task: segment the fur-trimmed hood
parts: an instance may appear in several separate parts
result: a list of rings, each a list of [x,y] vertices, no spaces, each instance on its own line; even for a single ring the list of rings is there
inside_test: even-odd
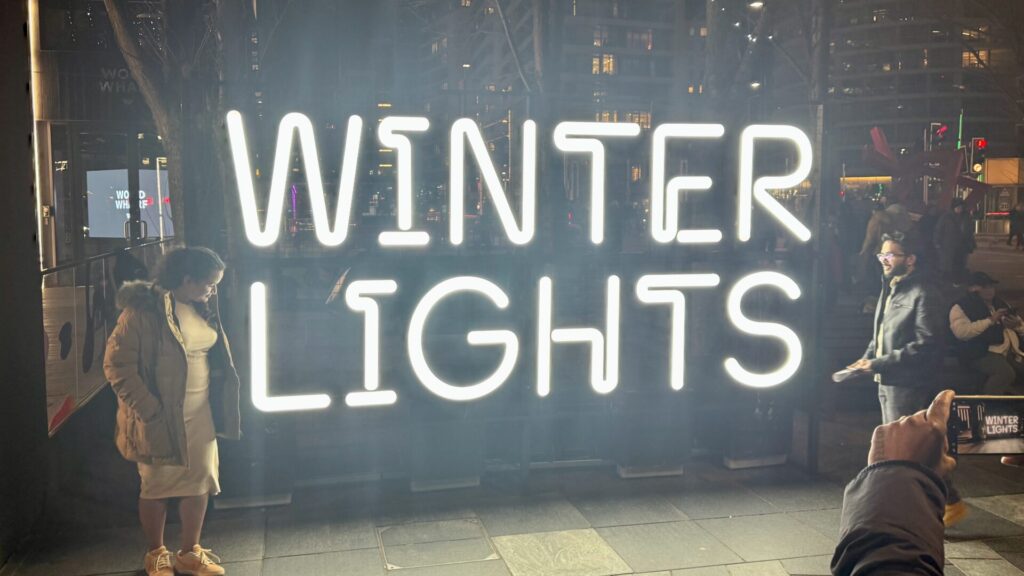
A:
[[[137,310],[150,309],[154,309],[158,308],[159,299],[161,295],[161,290],[152,282],[142,280],[126,281],[118,291],[116,298],[116,304],[118,309],[122,309],[131,308]]]

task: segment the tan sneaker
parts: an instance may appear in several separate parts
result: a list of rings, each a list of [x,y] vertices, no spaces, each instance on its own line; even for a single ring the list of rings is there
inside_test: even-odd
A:
[[[221,576],[225,574],[225,570],[216,563],[222,560],[211,552],[211,550],[202,548],[196,544],[191,551],[184,553],[180,551],[176,554],[174,561],[174,568],[178,574],[196,576]]]
[[[149,552],[145,556],[144,561],[144,565],[147,576],[174,576],[174,572],[171,553],[166,547],[162,546]]]
[[[964,519],[971,511],[963,501],[959,501],[945,507],[943,520],[945,528],[949,528],[955,525]]]

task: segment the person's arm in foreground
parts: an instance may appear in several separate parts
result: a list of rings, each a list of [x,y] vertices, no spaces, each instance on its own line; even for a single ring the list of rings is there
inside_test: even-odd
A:
[[[847,487],[844,497],[840,538],[831,563],[832,573],[837,576],[942,575],[944,560],[944,529],[942,518],[946,495],[941,477],[953,469],[955,462],[947,453],[946,426],[954,392],[946,391],[939,394],[928,409],[874,429],[867,466]]]

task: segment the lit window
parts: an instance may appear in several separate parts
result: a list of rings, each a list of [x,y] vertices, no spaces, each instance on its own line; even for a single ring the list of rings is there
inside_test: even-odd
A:
[[[611,54],[604,54],[602,58],[601,74],[614,75],[617,73],[616,63],[616,59],[615,55]]]
[[[595,121],[602,122],[618,122],[618,112],[614,110],[603,110],[595,113]]]
[[[649,129],[651,124],[651,116],[649,112],[626,112],[626,121],[639,124],[642,128]]]
[[[708,33],[708,28],[704,26],[703,25],[700,29],[700,36],[703,37],[707,37]]]
[[[964,50],[962,53],[962,68],[980,68],[989,64],[989,50],[985,50],[977,50],[976,52],[968,50]]]
[[[961,30],[961,35],[964,40],[980,40],[985,38],[989,30],[988,25],[983,25],[975,29],[973,28],[965,28]]]
[[[602,26],[598,26],[594,29],[593,38],[593,46],[598,47],[605,46],[608,42],[608,31],[606,27]]]
[[[691,84],[688,88],[688,93],[691,94],[695,93],[695,87],[692,85]]]
[[[632,49],[636,49],[649,51],[653,50],[653,30],[646,30],[642,31],[627,31],[627,46]]]
[[[460,0],[460,5],[463,7],[468,7],[472,6],[472,0]]]
[[[635,164],[631,166],[630,177],[632,182],[639,182],[643,177],[643,168],[639,165]]]
[[[601,58],[595,55],[592,59],[592,74],[597,75],[601,73]]]

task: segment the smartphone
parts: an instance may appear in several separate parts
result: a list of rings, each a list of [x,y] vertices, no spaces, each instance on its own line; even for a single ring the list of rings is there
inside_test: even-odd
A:
[[[950,451],[953,456],[982,454],[989,455],[1017,455],[1024,454],[1024,396],[956,396],[953,401],[948,426],[948,434]]]

